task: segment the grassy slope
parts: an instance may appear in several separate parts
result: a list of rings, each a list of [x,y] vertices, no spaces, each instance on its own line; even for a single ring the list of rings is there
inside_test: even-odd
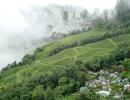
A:
[[[86,45],[75,47],[68,49],[64,50],[59,53],[49,57],[45,57],[50,50],[61,44],[68,44],[71,42],[77,41],[78,40],[88,38],[92,38],[90,37],[98,33],[97,37],[100,34],[105,34],[101,32],[94,33],[96,32],[90,32],[86,33],[82,33],[77,35],[70,36],[60,40],[58,40],[45,46],[43,46],[44,50],[44,51],[37,54],[37,58],[42,58],[35,61],[35,62],[30,65],[28,65],[20,67],[14,68],[8,71],[1,75],[4,78],[0,79],[0,87],[5,86],[9,86],[7,85],[12,84],[16,82],[20,83],[24,80],[28,80],[29,79],[33,76],[34,77],[36,77],[42,73],[51,73],[51,71],[59,68],[60,67],[65,67],[66,64],[71,64],[75,61],[77,60],[81,60],[85,61],[90,60],[93,58],[100,56],[107,55],[111,52],[110,51],[114,50],[120,42],[126,42],[130,43],[130,35],[128,34],[123,35],[116,37],[108,39],[94,43],[93,43]]]
[[[71,62],[71,63],[76,60],[91,60],[93,57],[98,56],[108,55],[110,52],[111,51],[115,49],[116,49],[117,45],[122,42],[122,43],[125,42],[130,43],[130,35],[128,34],[124,34],[126,35],[120,35],[120,36],[108,39],[94,43],[92,43],[85,45],[72,48],[64,50],[59,53],[47,58],[45,58],[42,60],[41,61],[46,64],[50,64],[61,65],[68,64],[70,64],[65,62],[68,61],[66,62]]]
[[[58,40],[54,42],[49,43],[49,44],[42,47],[44,49],[43,52],[41,52],[37,54],[36,54],[38,59],[46,57],[46,54],[47,56],[50,50],[51,52],[51,50],[56,48],[60,46],[61,45],[68,45],[75,42],[76,41],[85,40],[83,39],[88,39],[94,36],[97,36],[105,34],[105,32],[95,31],[90,31],[88,32],[84,32],[76,35],[72,35],[68,37],[61,39]]]

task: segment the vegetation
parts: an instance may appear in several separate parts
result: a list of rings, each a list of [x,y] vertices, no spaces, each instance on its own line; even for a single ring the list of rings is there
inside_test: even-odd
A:
[[[112,18],[108,18],[108,12],[106,9],[103,13],[104,17],[97,17],[93,19],[91,27],[88,31],[84,32],[74,31],[73,34],[67,36],[61,39],[56,40],[41,47],[37,48],[33,54],[26,54],[23,58],[19,63],[15,61],[11,64],[7,65],[0,73],[0,100],[95,100],[99,99],[100,100],[104,100],[108,99],[113,100],[115,95],[119,93],[123,95],[119,98],[125,100],[130,97],[129,93],[130,93],[129,89],[124,89],[125,85],[129,86],[128,84],[130,81],[130,23],[129,8],[127,4],[130,1],[126,0],[118,0],[116,8],[116,16],[112,16]],[[112,82],[110,85],[110,87],[112,90],[109,96],[102,96],[99,94],[97,94],[97,90],[101,89],[103,86],[100,84],[98,84],[98,87],[91,87],[91,85],[87,87],[83,87],[88,83],[85,82],[90,82],[98,78],[102,74],[98,72],[103,69],[107,69],[112,75],[116,71],[119,75],[119,80],[123,80],[122,84],[116,84],[114,78],[105,74],[106,79]],[[80,15],[85,22],[85,19],[91,17],[85,9]],[[63,18],[66,23],[68,15],[67,11],[63,11]]]

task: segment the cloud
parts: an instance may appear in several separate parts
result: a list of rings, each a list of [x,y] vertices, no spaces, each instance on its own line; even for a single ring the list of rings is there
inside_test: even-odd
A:
[[[2,67],[14,61],[15,60],[20,60],[24,54],[28,52],[34,48],[39,44],[39,40],[43,38],[44,37],[51,35],[49,33],[48,35],[47,25],[50,25],[55,26],[52,31],[56,31],[66,33],[78,27],[79,21],[75,20],[71,20],[68,24],[69,25],[65,25],[62,19],[60,6],[57,7],[53,6],[49,6],[49,4],[69,5],[78,6],[80,7],[79,8],[73,7],[70,9],[79,12],[83,9],[81,7],[86,8],[90,10],[91,10],[98,7],[98,8],[102,9],[109,8],[113,8],[116,2],[116,0],[63,0],[14,0],[0,0],[0,67]],[[43,7],[46,13],[44,17],[39,17],[38,19],[38,14],[43,14],[42,7]],[[50,14],[46,14],[49,13],[46,11],[50,11]],[[49,15],[52,14],[52,16]]]

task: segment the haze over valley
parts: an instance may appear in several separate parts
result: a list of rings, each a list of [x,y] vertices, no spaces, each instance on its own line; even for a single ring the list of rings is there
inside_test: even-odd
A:
[[[23,56],[27,53],[31,52],[37,47],[41,44],[47,43],[46,42],[46,40],[51,40],[47,38],[54,32],[57,32],[67,34],[74,30],[77,30],[83,28],[81,24],[82,24],[82,19],[80,18],[80,14],[84,9],[88,9],[88,11],[92,13],[93,9],[95,8],[99,8],[100,10],[107,9],[111,9],[115,6],[116,0],[112,0],[111,2],[106,0],[99,0],[98,3],[93,0],[77,0],[76,2],[67,0],[64,3],[59,0],[54,1],[52,0],[47,1],[37,0],[23,0],[19,1],[15,0],[10,1],[4,0],[6,1],[0,1],[0,29],[0,69],[10,63],[11,63],[16,60],[20,61]],[[69,22],[65,23],[62,17],[63,16],[63,12],[64,10],[69,12],[68,21]],[[107,5],[104,5],[104,1],[105,3]],[[90,19],[89,17],[88,21],[88,23]]]

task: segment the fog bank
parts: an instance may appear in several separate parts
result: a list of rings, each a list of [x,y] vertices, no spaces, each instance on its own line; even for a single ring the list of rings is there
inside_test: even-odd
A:
[[[99,7],[102,10],[106,8],[112,8],[115,6],[116,0],[112,0],[110,3],[110,0],[99,0],[100,3],[97,4],[94,0],[81,0],[73,1],[67,0],[64,2],[59,1],[61,0],[50,0],[46,1],[40,0],[20,0],[22,1],[14,0],[10,1],[6,0],[4,1],[0,1],[0,69],[5,66],[9,63],[11,63],[16,60],[20,60],[23,56],[25,54],[29,52],[32,52],[34,48],[35,48],[39,45],[46,43],[47,38],[52,35],[53,32],[58,32],[62,33],[67,34],[73,30],[77,30],[82,28],[83,21],[80,17],[80,14],[84,9],[85,8],[89,9],[90,12],[95,8]],[[68,18],[64,20],[63,17],[64,13],[62,13],[67,11],[68,13]],[[49,3],[55,3],[59,5],[53,5]],[[103,2],[108,2],[107,5],[105,6],[106,3]],[[65,5],[69,5],[70,6],[65,6]],[[89,18],[88,21],[89,23]]]

